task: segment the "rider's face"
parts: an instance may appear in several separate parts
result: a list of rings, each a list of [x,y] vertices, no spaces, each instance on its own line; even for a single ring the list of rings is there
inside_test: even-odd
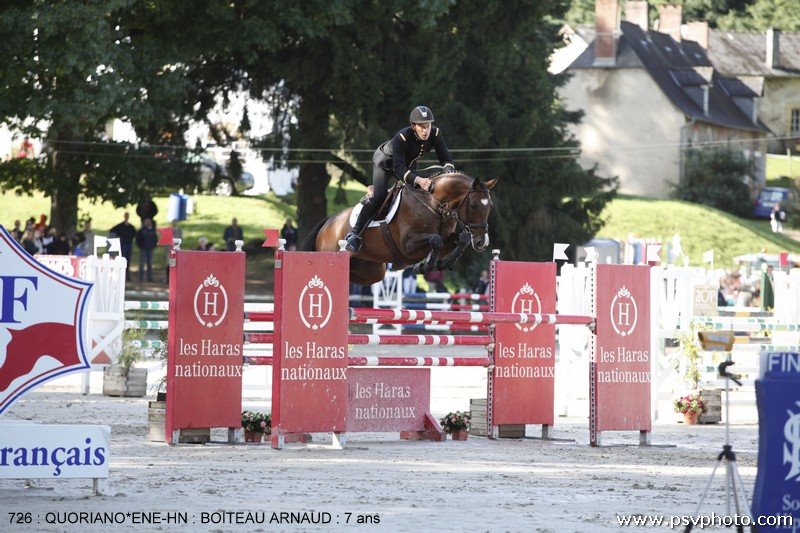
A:
[[[422,140],[427,140],[430,134],[432,127],[432,123],[413,123],[412,126],[417,137]]]

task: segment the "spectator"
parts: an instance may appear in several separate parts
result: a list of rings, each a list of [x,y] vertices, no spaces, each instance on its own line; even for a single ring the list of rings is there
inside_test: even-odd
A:
[[[212,251],[216,249],[213,243],[209,243],[205,236],[201,236],[198,240],[198,245],[195,250],[204,251]]]
[[[786,212],[782,209],[780,201],[773,208],[770,214],[770,223],[772,231],[776,233],[783,233],[783,223],[786,219]]]
[[[139,269],[139,281],[144,281],[145,267],[147,271],[147,281],[153,282],[152,269],[152,254],[157,245],[158,237],[152,222],[151,218],[145,218],[142,228],[137,231],[136,238],[136,245],[140,248]]]
[[[295,251],[297,247],[298,234],[297,230],[293,225],[291,218],[287,218],[285,223],[281,230],[281,236],[286,242],[285,249],[291,251]]]
[[[226,244],[226,249],[229,251],[233,251],[236,249],[235,242],[237,240],[243,240],[243,232],[241,227],[239,226],[236,218],[232,218],[231,225],[224,230],[223,239]]]
[[[70,254],[78,256],[84,256],[85,254],[84,243],[85,245],[85,237],[83,232],[76,234],[75,238],[71,240],[71,246],[72,250]]]
[[[151,226],[155,228],[155,218],[158,212],[158,209],[152,198],[149,194],[146,194],[136,207],[136,214],[140,217],[141,223],[140,227],[144,227],[144,221],[149,218],[151,221]]]
[[[32,229],[25,229],[21,242],[22,247],[32,256],[37,253],[39,253],[38,249],[35,243],[34,230]]]
[[[15,220],[13,229],[10,232],[11,235],[19,244],[21,241],[24,233],[22,227],[21,229],[21,224],[20,220]]]
[[[34,149],[33,145],[28,136],[24,136],[23,140],[20,146],[20,148],[16,156],[21,159],[30,158],[34,158]]]
[[[83,232],[84,240],[82,244],[83,251],[84,252],[80,254],[84,256],[89,256],[94,254],[94,246],[95,234],[92,229],[91,220],[86,220],[84,223],[84,228]]]
[[[489,285],[489,276],[487,270],[482,270],[480,276],[473,287],[471,291],[475,294],[484,294],[488,291]]]
[[[47,215],[41,213],[40,217],[39,222],[35,224],[35,229],[39,229],[44,234],[48,227],[47,222]]]
[[[415,274],[413,266],[403,269],[402,280],[402,284],[403,294],[414,294],[417,290],[417,274]]]
[[[61,232],[58,236],[54,241],[50,248],[50,253],[57,255],[69,255],[71,250],[70,242],[65,232]]]
[[[429,291],[434,292],[443,293],[448,292],[444,282],[445,275],[445,271],[432,270],[428,272],[424,275],[424,279],[429,282]]]
[[[43,231],[42,239],[43,251],[44,254],[52,254],[52,247],[54,243],[56,235],[56,230],[53,226],[53,228],[48,228]]]
[[[116,237],[120,239],[120,244],[121,254],[126,260],[126,279],[128,279],[128,275],[130,270],[132,259],[133,242],[136,237],[137,231],[133,225],[129,221],[129,213],[125,212],[123,215],[123,221],[111,228],[109,237]]]

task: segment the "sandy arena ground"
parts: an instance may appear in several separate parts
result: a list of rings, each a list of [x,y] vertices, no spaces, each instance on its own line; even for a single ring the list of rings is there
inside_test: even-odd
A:
[[[15,404],[2,420],[22,419],[61,424],[108,424],[112,427],[109,495],[92,496],[90,480],[42,480],[37,488],[25,488],[22,480],[0,480],[0,531],[108,531],[115,530],[204,531],[419,531],[423,530],[577,532],[666,530],[667,526],[619,527],[618,515],[691,515],[724,443],[723,425],[683,426],[665,404],[662,419],[654,424],[651,447],[639,447],[637,432],[610,432],[603,435],[604,447],[590,448],[587,417],[557,417],[554,437],[575,440],[546,442],[532,439],[491,440],[471,436],[467,442],[404,442],[394,434],[349,434],[348,449],[332,449],[330,435],[315,434],[313,446],[291,445],[279,452],[264,444],[222,445],[226,431],[214,430],[211,438],[221,443],[170,447],[147,441],[147,399],[112,398],[101,395],[102,375],[93,373],[90,396],[79,394],[80,377],[66,377],[42,386]],[[485,376],[482,368],[432,369],[432,413],[438,418],[453,409],[468,409],[470,398],[485,397]],[[749,496],[755,479],[758,437],[754,409],[743,405],[732,419],[731,440]],[[49,522],[62,520],[64,512],[158,512],[164,521],[168,512],[186,513],[188,525],[74,525]],[[274,512],[322,512],[327,524],[271,524],[203,523],[205,517],[235,516],[210,513],[261,511],[268,522]],[[266,367],[248,367],[245,373],[244,407],[269,410]],[[724,480],[719,469],[701,514],[725,514]],[[9,524],[9,512],[32,512],[31,525]],[[528,426],[528,436],[540,434],[539,426]],[[372,525],[356,524],[359,518],[371,517]],[[159,368],[151,363],[151,382]]]

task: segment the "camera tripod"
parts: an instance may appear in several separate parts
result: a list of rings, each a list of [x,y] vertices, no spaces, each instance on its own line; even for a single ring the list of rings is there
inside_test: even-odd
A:
[[[725,461],[726,509],[726,516],[731,517],[731,502],[733,502],[737,517],[750,516],[750,511],[742,479],[737,467],[736,458],[729,440],[730,433],[729,424],[730,412],[729,397],[730,381],[734,381],[738,386],[743,385],[736,377],[727,371],[728,367],[735,364],[730,359],[718,365],[718,374],[725,379],[725,441],[722,452],[718,455],[716,463],[693,514],[693,518],[699,518],[702,505],[709,491],[718,467]],[[689,533],[695,524],[691,520],[683,532]],[[737,524],[737,533],[744,533],[743,525]]]

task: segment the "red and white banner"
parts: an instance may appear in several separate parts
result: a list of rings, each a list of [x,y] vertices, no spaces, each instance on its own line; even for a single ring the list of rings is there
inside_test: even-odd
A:
[[[168,443],[172,442],[172,432],[177,429],[200,428],[241,428],[245,254],[240,252],[173,251],[175,265],[170,270],[170,296],[169,301],[170,327],[168,335],[166,438]]]
[[[498,323],[495,330],[494,367],[494,384],[492,398],[492,424],[496,426],[504,424],[554,424],[555,325],[530,323],[520,324]],[[536,263],[501,261],[492,261],[492,269],[494,280],[494,304],[493,311],[530,314],[554,314],[556,310],[556,263]]]
[[[0,414],[25,393],[40,384],[68,373],[89,370],[88,352],[85,347],[88,297],[93,284],[65,276],[41,264],[32,257],[0,226]]]
[[[597,433],[606,430],[629,430],[650,431],[652,426],[650,414],[651,372],[650,333],[650,266],[608,265],[596,265],[596,292],[595,309],[597,320],[596,329],[595,352],[591,366],[591,402],[590,439],[595,445]]]
[[[425,415],[430,411],[430,369],[368,368],[349,368],[348,373],[349,392],[348,398],[347,431],[354,432],[421,431],[425,430]]]
[[[280,325],[274,335],[272,418],[273,435],[309,432],[342,432],[346,430],[348,384],[347,380],[349,304],[349,255],[345,253],[327,252],[284,252],[280,250],[276,253],[275,284],[275,323]]]

